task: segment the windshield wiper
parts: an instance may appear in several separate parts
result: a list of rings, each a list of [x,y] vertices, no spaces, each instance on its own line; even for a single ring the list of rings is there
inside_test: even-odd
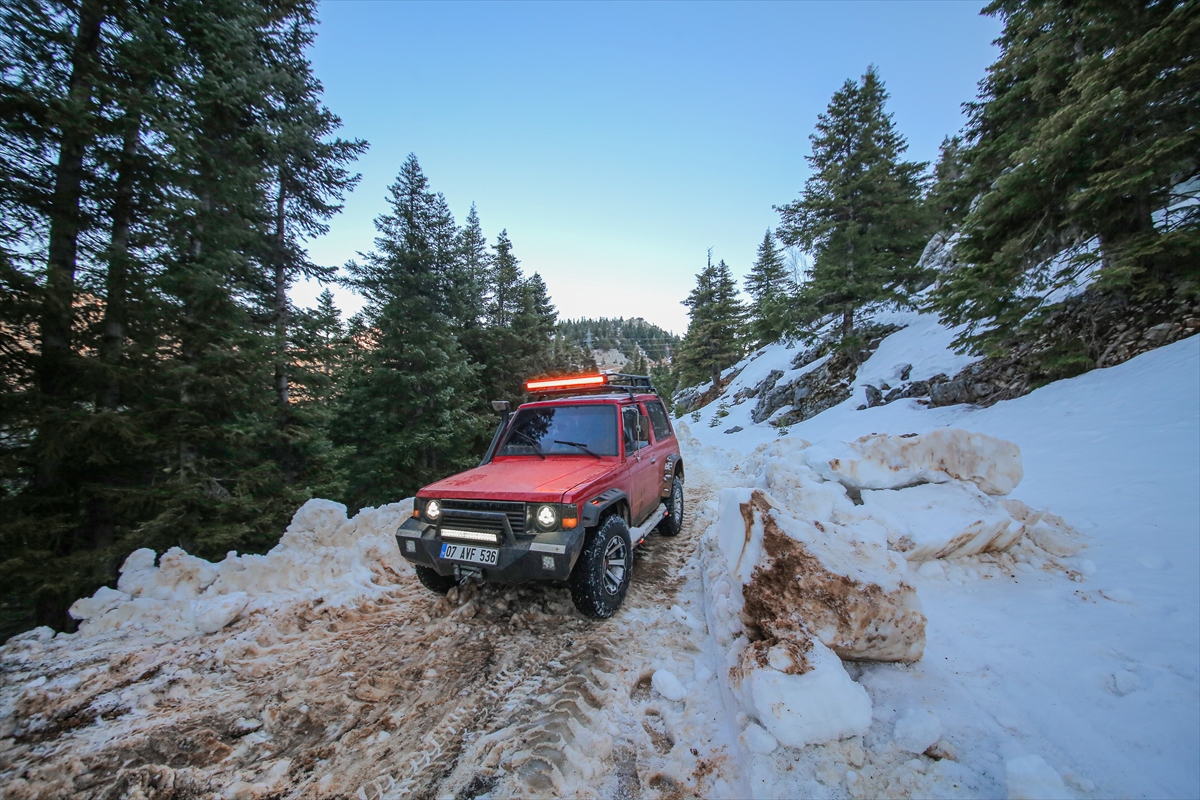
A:
[[[578,448],[588,454],[601,459],[601,456],[593,451],[586,445],[582,443],[572,441],[560,440],[553,440],[554,443],[577,447]]]
[[[532,437],[519,430],[515,429],[511,432],[515,435],[520,436],[530,443],[533,447],[537,455],[539,455],[544,460],[546,457],[542,450],[538,441]]]

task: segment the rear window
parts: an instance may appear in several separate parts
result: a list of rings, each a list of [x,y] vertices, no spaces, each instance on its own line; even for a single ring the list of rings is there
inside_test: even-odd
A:
[[[660,441],[672,435],[672,430],[669,421],[669,419],[661,402],[651,402],[646,404],[647,409],[655,435],[656,440]]]
[[[614,456],[618,455],[616,407],[606,404],[545,407],[518,411],[498,454],[503,455],[587,455]]]

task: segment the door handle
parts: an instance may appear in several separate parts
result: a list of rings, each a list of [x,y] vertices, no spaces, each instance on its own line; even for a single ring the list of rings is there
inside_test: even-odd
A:
[[[653,457],[650,460],[651,463],[654,464],[657,462],[657,456]]]

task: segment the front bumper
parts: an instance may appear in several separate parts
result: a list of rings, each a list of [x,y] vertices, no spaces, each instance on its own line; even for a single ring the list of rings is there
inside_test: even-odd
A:
[[[499,545],[439,538],[436,525],[411,516],[399,528],[396,535],[401,554],[410,562],[432,568],[441,576],[455,575],[455,567],[482,575],[486,582],[505,584],[517,584],[535,580],[567,580],[582,549],[584,540],[584,529],[542,533],[528,539],[508,536],[502,537]],[[476,545],[499,550],[497,561],[494,565],[485,566],[470,562],[445,559],[441,557],[443,543]]]

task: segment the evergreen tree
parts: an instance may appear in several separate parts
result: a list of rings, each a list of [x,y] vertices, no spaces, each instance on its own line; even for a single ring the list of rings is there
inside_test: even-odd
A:
[[[826,111],[819,116],[808,161],[813,170],[800,199],[777,209],[781,213],[780,239],[787,245],[801,247],[815,256],[811,280],[803,289],[819,309],[841,314],[843,340],[853,336],[855,311],[865,303],[889,300],[904,301],[922,280],[914,266],[930,233],[920,205],[922,164],[900,160],[907,147],[885,109],[887,94],[876,70],[871,66],[859,82],[848,80],[834,95]]]
[[[1004,18],[1000,56],[981,85],[981,99],[970,106],[964,185],[976,195],[954,254],[964,265],[946,278],[934,293],[934,304],[947,322],[968,326],[958,344],[977,350],[996,350],[1007,336],[1031,321],[1049,294],[1097,267],[1101,286],[1145,297],[1197,291],[1194,253],[1200,242],[1200,215],[1185,207],[1196,192],[1178,189],[1196,172],[1200,143],[1200,79],[1191,65],[1200,42],[1200,9],[1192,2],[1067,3],[993,2],[984,12]],[[1168,223],[1156,224],[1154,213],[1173,205],[1185,206]]]
[[[719,386],[721,372],[738,361],[743,353],[745,310],[737,296],[737,289],[730,269],[724,260],[713,266],[710,250],[706,268],[697,275],[697,284],[683,304],[689,307],[689,327],[680,349],[679,366],[682,384],[688,385],[708,380]]]
[[[348,264],[349,284],[365,297],[363,341],[342,397],[335,441],[349,448],[350,500],[357,507],[391,502],[412,494],[424,484],[471,465],[479,457],[474,446],[485,435],[489,420],[481,414],[483,403],[477,391],[477,371],[459,345],[445,310],[444,275],[440,273],[438,241],[444,222],[439,196],[432,193],[415,157],[410,155],[389,192],[390,212],[377,218],[375,250]]]
[[[488,288],[490,298],[487,313],[489,324],[495,328],[506,328],[511,326],[521,300],[521,289],[522,277],[518,261],[512,251],[512,244],[505,229],[498,236],[491,255],[488,271]]]
[[[755,347],[772,343],[779,340],[788,327],[789,300],[794,288],[781,252],[777,246],[772,232],[768,229],[757,251],[757,256],[750,273],[745,279],[744,285],[752,300],[748,310],[749,322],[749,335]]]
[[[939,159],[934,168],[932,185],[925,201],[925,207],[935,230],[949,232],[957,228],[967,213],[971,198],[964,193],[963,188],[965,166],[964,159],[964,146],[961,136],[945,137],[939,149]]]
[[[320,171],[324,156],[298,148],[302,130],[319,140],[325,134],[307,122],[336,120],[320,107],[302,50],[311,39],[313,3],[264,4],[227,0],[198,4],[25,1],[0,10],[0,127],[1,281],[15,293],[0,303],[0,375],[0,549],[12,589],[38,622],[67,628],[66,605],[112,577],[123,556],[136,547],[181,545],[202,556],[216,557],[231,549],[262,550],[274,543],[288,516],[322,481],[318,444],[311,446],[294,430],[285,434],[304,459],[281,463],[275,380],[279,338],[272,271],[276,264],[280,157],[286,149],[303,168]],[[318,222],[337,208],[302,203],[331,198],[318,188],[335,170],[305,180],[312,195],[287,209],[289,256],[301,264],[305,213]],[[283,111],[288,96],[306,98],[302,108]]]

